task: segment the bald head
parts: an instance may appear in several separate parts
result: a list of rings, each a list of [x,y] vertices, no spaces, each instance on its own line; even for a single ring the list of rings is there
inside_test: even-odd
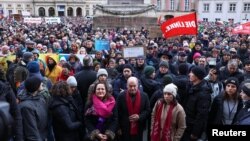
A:
[[[130,95],[131,94],[136,94],[136,93],[138,89],[138,79],[135,77],[129,77],[127,81],[127,89]]]

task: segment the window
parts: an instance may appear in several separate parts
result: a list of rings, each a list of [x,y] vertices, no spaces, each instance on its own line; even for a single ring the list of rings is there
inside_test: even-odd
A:
[[[0,4],[0,7],[2,7],[2,4]]]
[[[22,14],[22,10],[18,10],[18,14]]]
[[[244,6],[244,12],[250,12],[250,3],[245,3]]]
[[[215,18],[216,23],[217,21],[221,21],[221,19],[219,18]]]
[[[30,7],[29,3],[28,5],[27,3],[26,7]]]
[[[86,5],[86,8],[89,8],[89,5]]]
[[[93,15],[97,14],[96,13],[96,10],[94,8],[93,10]]]
[[[204,23],[205,22],[208,22],[208,18],[203,18]]]
[[[228,19],[229,23],[234,23],[234,19]]]
[[[161,0],[157,0],[157,9],[160,10],[161,8]]]
[[[222,12],[222,4],[216,4],[216,12]]]
[[[12,13],[12,10],[8,10],[9,15],[13,14]]]
[[[12,7],[12,5],[10,4],[8,4],[8,7]]]
[[[170,10],[174,10],[174,0],[170,0]]]
[[[190,3],[189,0],[185,0],[185,9],[183,10],[188,11],[189,11],[189,7]],[[209,10],[208,9],[208,11],[209,11]]]
[[[229,11],[231,12],[235,12],[236,10],[236,4],[235,3],[231,3],[229,6]]]
[[[203,11],[205,12],[209,12],[209,4],[204,4],[204,8]]]
[[[86,10],[86,16],[89,16],[89,10]]]
[[[20,3],[19,5],[18,3],[17,7],[21,7]]]

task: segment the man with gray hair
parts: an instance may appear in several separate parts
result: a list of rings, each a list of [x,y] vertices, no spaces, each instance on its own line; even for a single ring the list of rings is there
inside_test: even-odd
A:
[[[118,115],[118,119],[120,127],[119,135],[121,136],[120,140],[123,141],[142,141],[143,139],[143,133],[144,127],[145,127],[147,122],[146,122],[150,114],[150,107],[149,100],[146,94],[139,90],[138,81],[139,80],[135,77],[129,77],[127,81],[127,90],[123,91],[118,97],[117,102]]]
[[[219,73],[219,80],[222,81],[226,80],[229,77],[236,77],[238,80],[240,84],[244,79],[243,72],[240,68],[239,70],[239,64],[237,59],[232,59],[228,62],[227,66],[220,68]]]

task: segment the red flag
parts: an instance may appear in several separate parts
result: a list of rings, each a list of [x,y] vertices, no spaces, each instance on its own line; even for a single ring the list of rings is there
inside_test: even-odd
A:
[[[181,35],[196,35],[198,33],[197,28],[197,26],[196,13],[193,13],[185,15],[170,19],[165,22],[161,25],[161,29],[165,37],[166,38]]]
[[[232,30],[232,34],[250,34],[250,22],[248,22],[243,24],[242,24],[236,27]]]

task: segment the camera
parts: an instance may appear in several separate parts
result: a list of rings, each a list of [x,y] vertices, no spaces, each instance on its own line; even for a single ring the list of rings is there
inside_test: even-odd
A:
[[[9,103],[1,101],[0,104],[0,140],[2,141],[6,141],[11,137],[12,131],[13,120],[12,117],[9,112]]]

